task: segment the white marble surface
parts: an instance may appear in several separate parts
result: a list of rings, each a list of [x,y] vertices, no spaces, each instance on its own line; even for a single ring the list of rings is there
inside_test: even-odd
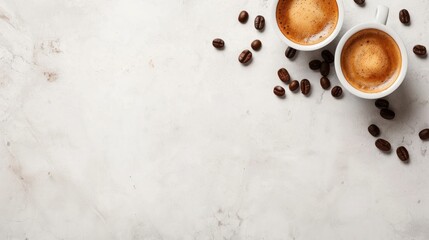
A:
[[[57,239],[226,239],[306,239],[429,239],[429,142],[424,143],[416,136],[419,130],[429,126],[429,63],[410,54],[410,69],[406,81],[397,92],[388,98],[397,114],[396,120],[390,122],[380,119],[372,101],[360,100],[347,93],[342,100],[336,100],[318,86],[319,74],[308,71],[307,62],[321,53],[300,53],[293,62],[284,58],[285,47],[269,27],[262,33],[255,31],[250,21],[245,26],[236,21],[239,10],[248,9],[252,20],[258,13],[268,17],[270,1],[259,0],[0,0],[0,239],[42,240]],[[401,35],[409,50],[417,43],[429,45],[429,0],[369,0],[363,9],[350,0],[345,0],[346,16],[343,32],[354,25],[372,19],[377,4],[389,5],[392,13],[387,24]],[[286,67],[295,79],[309,78],[315,87],[310,97],[287,92],[287,99],[281,100],[272,95],[272,88],[279,83],[276,74],[279,67]],[[377,123],[393,146],[405,145],[411,153],[411,164],[403,165],[394,154],[384,155],[374,148],[374,139],[365,130],[370,123]],[[250,66],[244,67],[237,62],[237,55],[257,37],[265,44]],[[408,8],[412,16],[412,26],[403,26],[398,19],[398,10]],[[228,45],[224,51],[217,51],[210,45],[214,37],[223,37]],[[338,84],[335,74],[331,73],[332,84]]]

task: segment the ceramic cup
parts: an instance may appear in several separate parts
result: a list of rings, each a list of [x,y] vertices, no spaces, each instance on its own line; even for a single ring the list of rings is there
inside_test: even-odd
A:
[[[344,20],[344,8],[342,0],[336,0],[338,8],[338,21],[336,27],[329,37],[322,41],[316,44],[310,45],[302,45],[294,42],[290,40],[285,36],[284,36],[279,27],[277,23],[276,13],[277,7],[279,0],[274,0],[272,4],[271,15],[271,22],[274,30],[277,34],[281,40],[289,46],[297,50],[304,51],[313,51],[318,50],[324,47],[330,43],[336,38],[340,31],[342,27]]]
[[[335,68],[337,76],[344,87],[346,89],[351,93],[361,98],[368,99],[375,99],[382,98],[394,92],[401,84],[404,81],[408,66],[408,58],[405,46],[399,36],[392,30],[385,25],[387,21],[389,13],[389,9],[385,6],[378,6],[377,8],[375,20],[372,22],[357,25],[349,30],[341,39],[337,46],[335,56]],[[392,85],[388,88],[382,91],[374,93],[370,93],[364,92],[354,87],[346,80],[341,67],[341,56],[343,48],[348,39],[356,33],[360,31],[367,29],[376,29],[384,32],[391,36],[397,44],[401,52],[402,64],[400,73],[398,77]]]

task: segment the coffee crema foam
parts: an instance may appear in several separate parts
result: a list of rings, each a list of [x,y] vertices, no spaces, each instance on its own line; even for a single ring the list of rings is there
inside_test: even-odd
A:
[[[356,33],[348,39],[343,48],[341,55],[341,65],[342,71],[346,79],[354,88],[367,93],[376,93],[387,89],[395,82],[401,72],[402,62],[402,57],[399,47],[393,38],[383,31],[376,29],[365,29]]]
[[[279,0],[276,10],[276,18],[278,26],[285,37],[294,42],[301,45],[313,45],[321,42],[330,36],[336,28],[338,21],[338,13],[339,11],[338,6],[335,0]]]

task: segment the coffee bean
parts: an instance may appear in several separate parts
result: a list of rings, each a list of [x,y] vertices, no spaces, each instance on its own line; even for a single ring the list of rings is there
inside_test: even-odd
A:
[[[240,54],[238,59],[240,63],[245,64],[249,63],[251,61],[252,57],[252,52],[249,51],[249,50],[245,50]]]
[[[217,39],[214,39],[212,43],[215,48],[219,49],[223,48],[225,44],[223,40],[219,38],[215,38]]]
[[[400,21],[404,24],[409,24],[410,22],[410,16],[409,12],[405,9],[402,9],[399,13],[399,17]]]
[[[249,15],[246,11],[242,10],[244,11],[241,11],[238,17],[238,20],[239,22],[244,24],[245,23],[248,21]]]
[[[380,109],[387,108],[389,108],[389,102],[387,100],[383,99],[377,99],[375,102],[375,106]]]
[[[288,47],[285,52],[285,56],[289,59],[293,58],[295,55],[297,51],[297,50],[291,47]]]
[[[304,79],[303,79],[300,84],[301,88],[301,90],[302,94],[307,95],[310,93],[311,89],[311,85],[309,81],[310,80]]]
[[[397,155],[401,161],[405,162],[409,160],[409,154],[407,150],[404,146],[399,146],[401,147],[398,147],[396,151]]]
[[[259,40],[254,40],[251,44],[252,49],[256,51],[260,50],[262,46],[262,42]]]
[[[415,47],[414,45],[413,51],[416,55],[421,56],[426,56],[427,52],[426,47],[422,45],[416,45]]]
[[[379,127],[374,124],[371,124],[368,128],[369,133],[373,136],[376,137],[378,137],[380,135],[380,131]]]
[[[392,110],[385,108],[383,109],[381,109],[380,114],[384,119],[391,120],[395,118],[395,112],[392,111]]]
[[[391,146],[389,142],[383,139],[377,139],[375,143],[375,144],[378,149],[382,151],[387,152],[391,150]]]
[[[329,75],[330,71],[330,67],[329,63],[325,62],[322,62],[321,66],[320,71],[323,77],[324,75],[325,77]]]
[[[279,97],[283,97],[285,94],[285,90],[284,88],[280,86],[276,86],[273,90],[274,94]]]
[[[259,15],[255,18],[254,23],[254,25],[257,30],[263,30],[265,26],[265,18],[263,16]]]
[[[354,0],[355,3],[359,5],[363,5],[365,2],[365,0]]]
[[[330,88],[331,84],[329,79],[327,77],[323,77],[320,79],[320,83],[322,87],[322,88],[326,90]]]
[[[317,60],[314,60],[310,61],[309,65],[310,69],[315,70],[316,70],[320,69],[321,65],[321,61],[316,59]]]
[[[291,91],[293,92],[296,91],[299,87],[300,86],[298,81],[297,80],[293,80],[289,85],[290,92]]]
[[[429,129],[425,129],[423,130],[419,133],[419,137],[423,140],[428,140],[429,138]]]
[[[328,50],[323,50],[321,54],[323,59],[328,63],[333,63],[334,61],[334,55]]]
[[[278,70],[278,76],[282,82],[287,83],[285,84],[289,83],[290,79],[291,79],[289,74],[287,70],[284,68],[282,68]]]
[[[342,96],[343,92],[342,88],[338,86],[335,86],[331,91],[332,96],[336,98],[340,98]]]

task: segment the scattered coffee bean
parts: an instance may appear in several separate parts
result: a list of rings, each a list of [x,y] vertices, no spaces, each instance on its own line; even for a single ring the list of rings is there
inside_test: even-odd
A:
[[[245,23],[248,21],[249,15],[247,12],[248,11],[244,11],[244,10],[240,12],[238,19],[239,22],[244,24]]]
[[[380,114],[384,119],[391,120],[395,118],[395,112],[392,111],[392,110],[385,108],[383,109],[381,109]]]
[[[323,77],[320,79],[320,83],[322,87],[322,88],[326,90],[330,88],[331,84],[329,79],[327,77]]]
[[[299,88],[299,82],[297,80],[293,80],[289,85],[289,87],[290,91],[294,92],[295,91]]]
[[[409,12],[405,9],[402,9],[399,13],[399,17],[400,21],[404,24],[409,24],[410,22],[410,16]]]
[[[279,97],[283,97],[285,94],[285,90],[284,88],[280,86],[276,86],[273,91],[275,95]]]
[[[375,102],[375,106],[380,109],[387,108],[389,108],[389,102],[387,100],[383,99],[377,99]]]
[[[223,48],[225,44],[223,40],[219,38],[215,38],[217,39],[214,39],[212,43],[215,48],[219,49]]]
[[[296,54],[297,50],[291,47],[288,47],[285,52],[285,56],[289,59],[293,58]]]
[[[321,72],[322,76],[326,76],[325,77],[329,75],[330,71],[330,67],[329,63],[325,62],[322,62],[320,70],[320,74]]]
[[[316,70],[320,69],[321,65],[321,61],[316,59],[317,60],[314,60],[310,61],[309,65],[310,69],[315,70]]]
[[[380,135],[380,131],[379,127],[374,124],[371,124],[368,128],[369,133],[373,136],[376,137],[378,137]]]
[[[383,139],[377,139],[375,143],[375,144],[378,149],[382,151],[387,152],[391,150],[391,146],[389,142]]]
[[[334,61],[334,55],[328,50],[323,50],[321,54],[323,59],[328,63],[333,63]]]
[[[289,83],[289,82],[291,78],[288,72],[285,68],[282,68],[278,70],[278,76],[282,82],[287,83],[285,84]]]
[[[401,147],[398,147],[396,151],[397,155],[401,161],[405,162],[409,160],[409,154],[407,150],[404,146],[399,146]]]
[[[252,52],[249,51],[249,50],[245,50],[240,54],[238,59],[240,63],[245,64],[249,63],[251,61],[252,57]]]
[[[365,2],[365,0],[354,0],[355,3],[359,5],[363,5]]]
[[[261,30],[260,31],[264,29],[265,25],[265,18],[263,16],[259,15],[255,18],[254,23],[254,25],[257,30]]]
[[[419,137],[423,140],[428,140],[429,138],[429,129],[425,129],[423,130],[419,133]]]
[[[302,94],[307,95],[309,94],[311,89],[311,85],[309,81],[310,80],[304,79],[303,79],[300,84],[301,88],[301,90]]]
[[[342,96],[343,92],[342,88],[340,86],[336,86],[332,88],[331,92],[332,96],[336,98],[340,98]]]
[[[262,42],[259,40],[254,40],[251,44],[252,49],[256,51],[260,50],[262,46]]]
[[[416,55],[421,56],[426,56],[427,52],[426,47],[422,45],[416,45],[415,47],[414,45],[413,51]]]

